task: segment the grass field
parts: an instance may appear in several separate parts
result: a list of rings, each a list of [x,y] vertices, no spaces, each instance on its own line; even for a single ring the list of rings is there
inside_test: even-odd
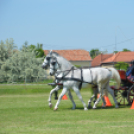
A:
[[[71,110],[72,105],[69,99],[67,100],[62,100],[57,111],[54,111],[48,107],[48,102],[47,102],[49,94],[51,87],[44,85],[0,85],[0,134],[83,134],[120,134],[118,133],[125,134],[130,134],[134,133],[134,110],[130,110],[130,106],[123,106],[118,109],[115,109],[114,106],[107,108],[101,109],[102,102],[100,102],[96,110],[91,109],[84,112],[82,104],[78,99],[74,92],[72,91],[73,96],[77,106],[75,110]],[[87,90],[82,88],[81,93],[85,102],[87,102],[92,93]],[[53,106],[56,102],[53,95],[52,100]],[[109,100],[113,103],[112,99]]]

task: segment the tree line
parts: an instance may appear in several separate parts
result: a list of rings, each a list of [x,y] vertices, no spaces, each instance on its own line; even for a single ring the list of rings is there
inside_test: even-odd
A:
[[[43,70],[41,66],[43,62],[44,56],[45,56],[44,53],[42,46],[42,44],[37,44],[37,46],[33,45],[28,45],[28,44],[26,41],[20,50],[18,50],[14,43],[13,39],[7,39],[5,42],[3,41],[0,42],[0,83],[10,82],[8,83],[15,82],[37,82],[42,81],[48,78],[47,73],[45,70]]]
[[[91,58],[92,56],[92,59],[96,57],[96,56],[101,54],[102,53],[106,54],[107,52],[108,51],[102,52],[98,49],[92,49],[91,51],[90,49],[90,53],[89,51]],[[129,50],[126,48],[125,47],[122,51],[124,52],[129,51],[131,50]],[[112,53],[118,53],[120,51],[115,51]]]

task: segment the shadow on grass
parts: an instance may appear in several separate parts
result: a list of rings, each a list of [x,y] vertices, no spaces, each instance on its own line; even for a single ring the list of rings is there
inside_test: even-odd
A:
[[[124,106],[119,106],[119,108],[115,108],[115,106],[108,107],[102,108],[104,107],[99,106],[95,109],[92,108],[92,107],[87,110],[106,110],[110,109],[108,110],[113,109],[118,109],[116,110],[126,108],[130,108],[131,106],[126,105]],[[84,108],[80,106],[76,106],[75,110],[84,110]],[[65,109],[69,110],[72,110],[73,111],[72,107],[68,108],[64,108],[63,110],[67,110]]]

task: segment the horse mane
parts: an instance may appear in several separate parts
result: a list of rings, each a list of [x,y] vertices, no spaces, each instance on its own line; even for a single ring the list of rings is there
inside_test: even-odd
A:
[[[61,56],[56,52],[51,52],[50,55],[55,56]]]
[[[68,64],[72,67],[74,67],[74,65],[69,61],[67,59],[60,55],[56,52],[53,52],[53,50],[50,54],[51,56],[55,56],[61,58],[62,59]],[[63,62],[62,64],[64,64]]]

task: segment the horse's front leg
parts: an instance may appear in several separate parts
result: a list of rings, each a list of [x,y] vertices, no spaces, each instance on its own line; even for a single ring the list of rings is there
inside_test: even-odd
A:
[[[73,105],[72,109],[75,109],[76,107],[76,105],[73,99],[73,97],[69,88],[68,93],[69,97],[72,102]]]
[[[51,99],[52,95],[54,92],[59,90],[60,88],[61,87],[57,86],[55,88],[50,91],[49,99],[48,100],[50,109],[52,106]]]
[[[85,102],[84,102],[79,90],[78,87],[73,87],[73,89],[78,97],[82,103],[84,108],[84,110],[88,110],[86,105]]]
[[[63,87],[63,89],[60,95],[59,96],[58,100],[55,106],[54,110],[57,110],[58,108],[58,106],[62,98],[66,93],[68,89],[69,88]]]

